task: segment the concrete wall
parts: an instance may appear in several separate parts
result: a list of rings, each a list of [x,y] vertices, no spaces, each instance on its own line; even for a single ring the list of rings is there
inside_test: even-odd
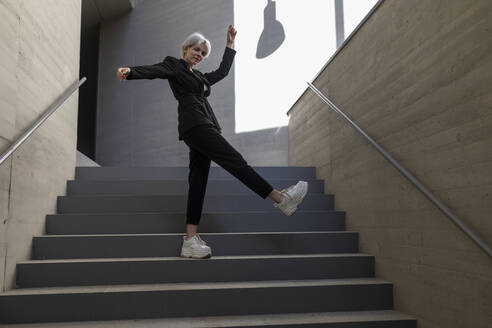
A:
[[[492,244],[492,114],[492,2],[488,0],[413,0],[409,1],[385,1],[313,83],[370,135],[422,181],[466,223]],[[327,107],[313,92],[307,90],[290,111],[289,136],[289,165],[316,165],[318,177],[326,181],[325,191],[336,194],[336,209],[347,211],[347,229],[360,232],[360,250],[376,255],[376,275],[394,282],[396,309],[417,317],[421,328],[467,327],[482,328],[489,327],[492,320],[492,260],[429,201],[344,121]]]
[[[173,96],[166,80],[153,80],[131,81],[121,83],[117,80],[115,71],[117,67],[153,64],[160,61],[168,54],[180,58],[180,46],[185,37],[195,31],[201,31],[212,43],[212,54],[196,68],[204,72],[218,68],[225,46],[227,26],[233,23],[233,0],[184,0],[180,1],[164,0],[162,1],[142,1],[127,15],[102,24],[100,38],[98,110],[96,140],[96,161],[104,166],[188,166],[188,150],[184,142],[178,142],[177,123],[177,102]],[[246,160],[253,165],[287,165],[287,128],[261,130],[253,133],[235,134],[234,129],[235,120],[234,109],[234,67],[228,77],[213,87],[209,100],[223,129],[223,135],[242,152]]]
[[[80,34],[80,0],[67,1],[63,0],[0,0],[0,99],[0,148],[2,152],[36,121],[49,106],[78,79]],[[65,194],[66,180],[73,178],[76,156],[77,92],[46,121],[44,125],[5,162],[0,167],[0,291],[12,289],[15,284],[15,267],[17,262],[31,258],[32,236],[43,234],[46,214],[54,213],[56,208],[56,196]]]

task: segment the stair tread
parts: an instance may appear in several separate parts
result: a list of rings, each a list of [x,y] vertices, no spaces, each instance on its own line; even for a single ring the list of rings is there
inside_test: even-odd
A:
[[[78,179],[66,180],[71,183],[76,182],[83,182],[81,183],[90,182],[104,182],[102,183],[111,182],[123,183],[130,182],[143,182],[147,183],[162,182],[174,182],[179,181],[177,182],[188,181],[186,180],[177,178],[171,179],[155,178],[157,179],[150,180],[135,178],[137,179],[131,179],[121,180],[115,179],[113,180],[109,179],[105,180],[97,179],[90,179],[76,180]],[[208,179],[208,182],[213,181],[218,181],[222,182],[224,181],[228,182],[241,183],[234,179],[228,180],[218,179],[213,177]],[[274,178],[269,178],[269,181],[292,181],[297,179],[284,177],[280,178]],[[304,181],[323,181],[322,179],[312,178],[304,179]]]
[[[180,257],[134,257],[130,258],[108,258],[86,259],[70,259],[48,260],[33,260],[16,262],[19,264],[34,264],[41,263],[45,264],[50,263],[80,263],[103,262],[135,262],[172,261],[198,261],[194,259]],[[214,256],[206,261],[217,261],[235,259],[235,260],[246,259],[262,259],[285,258],[295,259],[296,258],[328,258],[351,257],[373,257],[373,255],[361,253],[328,253],[324,254],[311,254],[265,255],[251,255],[229,256]]]
[[[415,318],[394,310],[384,310],[380,311],[356,311],[334,312],[298,313],[276,314],[249,315],[182,318],[149,319],[131,320],[105,321],[74,322],[62,323],[47,323],[12,325],[1,326],[7,328],[13,327],[38,328],[50,327],[65,328],[89,327],[100,328],[115,328],[113,327],[130,328],[136,327],[157,328],[163,327],[172,328],[197,328],[226,327],[263,326],[277,324],[301,324],[330,323],[341,323],[381,321],[410,320],[415,320]]]
[[[81,198],[146,198],[144,197],[153,198],[183,198],[187,197],[187,194],[170,194],[154,194],[150,193],[134,194],[96,194],[90,193],[92,194],[78,194],[70,195],[58,196],[58,198],[63,199],[72,198],[70,199]],[[252,194],[231,194],[217,195],[213,194],[205,195],[205,199],[210,198],[249,198],[260,199],[257,194],[250,193]],[[330,197],[335,195],[328,193],[310,193],[308,192],[309,197],[326,198]]]
[[[152,167],[98,167],[94,168],[82,167],[76,167],[75,178],[77,180],[98,179],[96,180],[115,179],[123,180],[139,178],[140,179],[155,179],[160,177],[171,178],[188,178],[189,167]],[[314,179],[316,175],[315,167],[297,166],[254,166],[253,168],[261,175],[269,179],[282,177],[294,179]],[[209,177],[220,179],[235,179],[233,176],[221,167],[211,166]]]
[[[215,233],[200,233],[200,236],[223,235],[228,235],[226,236],[235,235],[286,235],[286,234],[290,235],[297,234],[301,235],[312,234],[356,234],[356,231],[349,231],[346,230],[342,231],[308,231],[294,232],[290,231],[284,232],[237,232]],[[104,236],[110,238],[120,237],[127,236],[136,236],[140,237],[149,236],[184,236],[184,233],[155,233],[151,234],[95,234],[73,235],[42,235],[34,236],[34,238],[65,238],[74,237],[78,238],[89,237],[99,237]]]
[[[16,296],[21,295],[38,295],[61,294],[109,293],[128,292],[153,292],[177,290],[205,290],[232,289],[265,288],[288,287],[330,286],[357,285],[391,285],[391,282],[378,278],[354,278],[344,279],[293,280],[230,282],[182,283],[147,284],[127,285],[103,285],[93,286],[59,287],[27,288],[14,289],[6,292],[0,293],[0,297]]]
[[[252,210],[228,211],[203,211],[202,215],[219,215],[242,214],[249,213],[253,214],[258,213],[269,213],[273,212],[278,213],[283,215],[278,209],[272,208],[272,210]],[[48,215],[52,216],[80,216],[81,214],[89,216],[104,215],[123,215],[134,216],[135,214],[134,212],[111,213],[101,212],[90,212],[88,213],[69,213],[51,214]],[[317,214],[318,213],[345,213],[344,211],[334,210],[319,210],[315,209],[311,210],[306,209],[304,210],[300,209],[296,211],[296,213],[300,212]],[[136,214],[140,215],[149,215],[164,214],[168,215],[175,214],[186,214],[185,210],[181,211],[157,212],[140,212]]]
[[[129,216],[142,215],[169,215],[173,214],[178,215],[184,215],[186,214],[185,210],[181,211],[171,211],[167,212],[161,211],[133,212],[128,211],[126,212],[73,212],[63,213],[49,214],[49,216],[102,216],[100,215],[108,216],[112,216],[116,215],[120,216],[125,215]],[[249,214],[253,215],[258,213],[265,214],[281,214],[282,216],[286,216],[276,208],[272,207],[273,208],[269,209],[247,210],[249,209],[233,211],[228,210],[222,211],[203,211],[201,215],[214,215],[221,216],[235,214],[240,215]],[[317,214],[321,213],[323,214],[346,213],[343,211],[324,209],[297,209],[294,215],[300,213],[311,214]]]

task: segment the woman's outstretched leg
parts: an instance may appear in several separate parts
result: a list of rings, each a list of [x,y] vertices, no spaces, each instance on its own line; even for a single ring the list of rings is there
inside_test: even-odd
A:
[[[210,125],[201,125],[193,128],[183,136],[183,139],[189,147],[197,150],[222,167],[242,182],[261,197],[265,199],[270,195],[274,188],[254,170],[247,163],[243,158],[220,134],[217,129]]]
[[[262,198],[269,198],[274,201],[274,205],[280,209],[287,215],[292,215],[304,198],[307,192],[307,182],[301,181],[297,184],[281,191],[277,191],[250,166],[247,163],[243,158],[240,153],[233,148],[212,125],[202,125],[193,128],[183,136],[185,143],[191,148],[196,149],[232,174]]]

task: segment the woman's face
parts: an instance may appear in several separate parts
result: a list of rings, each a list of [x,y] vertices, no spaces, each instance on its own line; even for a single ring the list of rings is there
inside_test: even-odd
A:
[[[207,54],[207,49],[204,44],[199,44],[194,46],[186,48],[185,49],[184,60],[188,63],[191,68],[199,63],[200,63]]]

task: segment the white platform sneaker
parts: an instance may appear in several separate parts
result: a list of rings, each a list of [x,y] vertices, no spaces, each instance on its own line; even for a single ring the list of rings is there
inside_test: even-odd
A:
[[[298,205],[302,202],[307,193],[308,189],[308,183],[304,181],[300,181],[295,185],[294,185],[282,190],[281,192],[283,196],[281,203],[274,203],[274,206],[277,207],[284,212],[287,216],[291,216],[296,210]]]
[[[203,259],[211,257],[211,248],[200,238],[198,234],[197,234],[187,240],[185,235],[183,238],[183,243],[181,251],[181,257],[192,258],[198,258]]]

